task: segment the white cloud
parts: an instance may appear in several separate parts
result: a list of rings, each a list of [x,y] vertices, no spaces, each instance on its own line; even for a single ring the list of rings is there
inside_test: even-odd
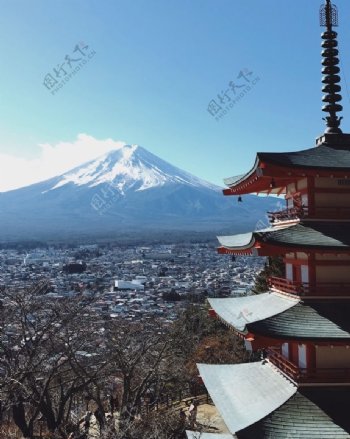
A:
[[[93,159],[109,151],[121,148],[127,143],[120,141],[116,141],[112,139],[99,140],[86,134],[79,134],[74,142],[60,142],[54,145],[48,144],[39,144],[40,151],[39,157],[34,159],[27,159],[0,153],[0,192],[6,191],[29,185],[61,174],[85,162]]]

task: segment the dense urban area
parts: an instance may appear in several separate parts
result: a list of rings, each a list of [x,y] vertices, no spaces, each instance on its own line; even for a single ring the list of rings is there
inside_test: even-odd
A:
[[[72,248],[38,248],[27,251],[16,249],[0,250],[0,285],[21,289],[30,287],[39,281],[47,281],[45,296],[47,300],[61,299],[78,295],[97,298],[92,305],[96,311],[115,317],[122,317],[131,321],[142,321],[156,316],[167,321],[174,320],[178,312],[186,307],[188,302],[197,303],[204,302],[206,297],[225,297],[233,295],[245,295],[252,287],[257,271],[260,271],[264,262],[262,258],[246,257],[238,257],[234,260],[229,256],[224,257],[217,254],[213,245],[207,244],[191,244],[136,246],[101,246],[93,244],[76,246]]]

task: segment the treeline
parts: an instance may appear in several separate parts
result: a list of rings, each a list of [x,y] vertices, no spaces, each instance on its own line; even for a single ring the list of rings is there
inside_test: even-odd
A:
[[[118,236],[117,232],[112,234],[102,235],[89,235],[80,237],[75,234],[63,238],[61,233],[59,238],[54,238],[50,235],[41,239],[31,239],[25,240],[20,238],[16,239],[6,240],[0,242],[0,249],[18,249],[31,250],[37,248],[46,248],[50,247],[63,248],[72,248],[87,244],[97,244],[103,247],[127,246],[169,244],[181,244],[186,245],[191,244],[204,243],[216,245],[217,243],[216,237],[217,232],[178,231],[174,230],[162,231],[148,230],[150,231],[138,231],[123,232]]]

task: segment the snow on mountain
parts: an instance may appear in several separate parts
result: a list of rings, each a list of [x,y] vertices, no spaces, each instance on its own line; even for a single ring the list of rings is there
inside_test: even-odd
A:
[[[217,191],[219,188],[180,169],[159,158],[143,148],[137,145],[126,145],[119,149],[105,154],[63,175],[55,185],[50,190],[59,188],[69,183],[72,183],[78,186],[86,185],[91,188],[95,187],[102,184],[111,184],[123,194],[128,190],[141,191],[157,187],[163,186],[170,183],[184,184],[196,187],[205,187]]]
[[[83,164],[64,174],[42,182],[0,194],[0,239],[46,239],[85,236],[121,236],[126,233],[130,234],[167,231],[178,231],[213,232],[225,229],[234,232],[242,232],[254,229],[258,221],[264,220],[266,210],[274,210],[277,199],[268,199],[255,196],[244,196],[244,203],[237,203],[234,197],[224,197],[219,187],[198,178],[172,165],[139,146],[133,145],[126,145]]]

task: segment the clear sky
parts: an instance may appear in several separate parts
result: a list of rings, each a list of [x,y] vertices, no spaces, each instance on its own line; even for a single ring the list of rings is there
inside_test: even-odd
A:
[[[276,1],[271,0],[0,0],[0,48],[1,58],[0,81],[0,191],[26,183],[22,173],[28,172],[28,180],[45,178],[101,152],[112,142],[105,139],[141,145],[169,162],[211,182],[222,184],[222,178],[248,171],[253,164],[256,151],[284,151],[313,147],[315,137],[324,131],[321,108],[321,80],[320,31],[318,13],[321,0]],[[350,106],[344,78],[350,83],[350,2],[345,0],[337,0],[340,17],[339,37],[342,65],[344,118],[343,129],[350,132]],[[244,70],[261,79],[218,122],[207,110],[209,102],[222,92],[226,93],[225,102],[242,92],[233,86],[247,84],[246,79],[236,77]],[[86,59],[92,53],[91,59],[54,94],[42,84],[47,73],[55,77],[54,69],[68,60]],[[64,68],[67,74],[72,72],[66,62]],[[45,151],[51,151],[50,158],[45,161]],[[72,69],[81,61],[71,61]],[[60,80],[66,75],[60,70]]]

